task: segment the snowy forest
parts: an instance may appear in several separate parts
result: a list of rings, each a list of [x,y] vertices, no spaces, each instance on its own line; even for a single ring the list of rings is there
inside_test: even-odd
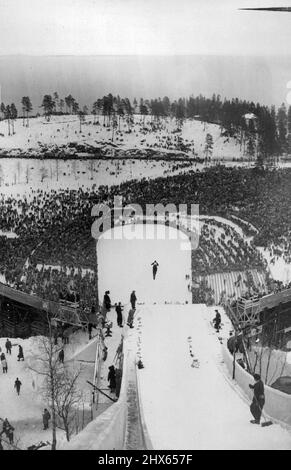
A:
[[[128,98],[122,98],[118,95],[114,97],[111,93],[96,100],[90,107],[86,105],[80,106],[76,99],[70,94],[62,99],[57,92],[51,94],[45,94],[40,106],[33,104],[28,96],[22,97],[21,102],[21,115],[24,126],[29,126],[29,117],[40,117],[40,109],[48,122],[53,115],[64,115],[73,114],[78,115],[81,127],[86,115],[90,114],[94,115],[94,124],[102,116],[104,126],[119,128],[121,119],[126,119],[129,133],[133,124],[133,115],[137,114],[144,117],[149,116],[154,120],[159,120],[167,117],[176,119],[177,125],[181,127],[185,119],[195,119],[205,122],[219,125],[223,136],[227,138],[232,137],[244,140],[249,157],[255,156],[256,141],[259,149],[258,158],[265,159],[274,156],[291,153],[291,107],[287,108],[284,103],[277,109],[273,106],[269,107],[261,104],[236,98],[230,99],[222,99],[220,95],[214,94],[210,99],[202,95],[182,98],[172,101],[166,96],[158,99],[135,99],[131,102]],[[1,103],[1,119],[7,121],[9,135],[15,134],[14,123],[20,114],[15,103],[7,104]]]

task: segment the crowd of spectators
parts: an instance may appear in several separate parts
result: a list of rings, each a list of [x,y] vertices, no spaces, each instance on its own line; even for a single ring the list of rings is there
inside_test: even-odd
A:
[[[266,263],[260,253],[252,246],[245,241],[237,232],[234,228],[217,220],[211,219],[203,220],[198,249],[192,251],[192,262],[194,274],[206,275],[221,272],[225,272],[247,270],[251,267],[255,269],[262,270],[266,268]]]
[[[269,170],[217,167],[207,168],[203,171],[190,171],[184,174],[150,179],[134,180],[110,187],[106,186],[88,189],[80,188],[76,190],[69,189],[47,192],[40,189],[34,192],[31,199],[9,197],[2,195],[0,201],[0,231],[14,233],[15,238],[7,238],[1,235],[0,254],[0,272],[9,284],[31,293],[35,293],[45,298],[56,300],[69,283],[73,283],[75,290],[80,297],[94,297],[97,285],[96,278],[97,274],[96,243],[91,234],[92,223],[91,210],[94,204],[104,202],[113,208],[113,196],[122,196],[124,204],[136,203],[145,208],[146,203],[159,204],[184,204],[199,203],[200,215],[219,215],[228,218],[234,215],[255,227],[257,231],[253,239],[253,244],[247,243],[230,227],[215,221],[215,227],[210,220],[206,220],[202,228],[199,249],[193,252],[193,269],[195,275],[226,271],[244,270],[253,268],[262,269],[266,267],[263,258],[258,253],[254,246],[259,245],[271,250],[274,256],[283,256],[285,260],[290,260],[291,180],[291,170]]]

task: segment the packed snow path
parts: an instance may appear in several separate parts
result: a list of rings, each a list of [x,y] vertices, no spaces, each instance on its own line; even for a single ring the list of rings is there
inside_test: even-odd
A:
[[[142,307],[139,313],[141,317],[142,327],[137,339],[141,346],[140,351],[145,368],[138,371],[140,382],[140,400],[149,434],[154,448],[161,449],[291,449],[291,433],[276,424],[266,427],[251,424],[249,406],[236,392],[223,374],[221,366],[220,344],[210,322],[214,315],[212,310],[200,305],[155,305]]]
[[[146,445],[144,439],[140,414],[139,402],[137,388],[137,384],[136,375],[134,370],[135,366],[134,362],[129,363],[129,377],[127,389],[127,417],[126,424],[125,447],[126,450],[142,450],[146,449]]]

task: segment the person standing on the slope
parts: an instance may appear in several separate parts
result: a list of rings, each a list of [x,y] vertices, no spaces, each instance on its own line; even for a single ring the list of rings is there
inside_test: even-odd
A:
[[[64,349],[61,349],[59,352],[59,353],[58,357],[60,362],[63,364],[64,362]]]
[[[153,280],[155,280],[157,272],[158,267],[159,265],[157,261],[156,260],[150,265],[154,267],[152,268],[153,276]]]
[[[117,325],[120,327],[122,327],[123,319],[122,313],[122,309],[121,302],[119,302],[115,309],[117,314]]]
[[[260,422],[263,406],[264,408],[265,400],[264,389],[264,385],[259,374],[254,374],[255,385],[249,384],[249,388],[253,389],[254,393],[253,400],[250,406],[250,410],[252,414],[255,419],[250,421],[253,424],[260,424]]]
[[[43,429],[46,430],[48,429],[49,425],[49,421],[51,417],[51,416],[48,410],[45,408],[42,416],[43,420],[43,427],[44,425]]]
[[[18,376],[16,380],[15,379],[14,388],[15,388],[18,395],[20,394],[20,389],[22,384],[20,380],[19,381]]]
[[[116,389],[116,377],[115,368],[112,364],[109,368],[108,379],[109,383],[109,387],[112,394]]]
[[[2,357],[1,355],[1,363],[3,371],[3,373],[7,373],[8,371],[8,366],[6,358],[4,354],[4,352]]]
[[[215,328],[218,333],[221,326],[221,316],[218,310],[215,310],[216,314],[215,318],[213,319],[214,327]]]
[[[135,306],[137,299],[135,293],[135,291],[133,290],[130,297],[130,302],[133,310],[135,310]]]
[[[89,340],[93,339],[92,338],[92,330],[93,326],[92,323],[88,323],[88,330]]]
[[[6,350],[7,355],[9,353],[11,355],[12,344],[10,340],[9,341],[8,337],[5,344]]]
[[[19,349],[18,355],[17,358],[18,356],[18,361],[23,360],[24,362],[24,358],[23,349],[21,345],[18,345]]]

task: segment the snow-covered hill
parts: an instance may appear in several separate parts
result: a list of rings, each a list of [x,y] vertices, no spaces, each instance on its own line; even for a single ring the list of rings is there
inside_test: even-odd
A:
[[[211,158],[216,159],[237,159],[243,157],[243,151],[238,140],[234,138],[227,138],[221,135],[220,126],[189,119],[185,121],[180,131],[177,127],[176,120],[168,118],[155,122],[149,115],[145,120],[139,115],[133,116],[134,124],[129,127],[125,119],[121,119],[114,131],[111,126],[104,125],[102,115],[94,125],[94,116],[86,116],[85,122],[80,126],[79,116],[71,115],[64,116],[53,116],[48,123],[44,117],[33,118],[29,120],[29,127],[24,126],[21,117],[14,122],[15,134],[8,136],[8,121],[0,121],[0,154],[12,156],[61,156],[69,158],[86,156],[86,154],[104,157],[163,156],[169,155],[205,158],[205,143],[207,134],[211,134],[213,141],[213,150]]]

